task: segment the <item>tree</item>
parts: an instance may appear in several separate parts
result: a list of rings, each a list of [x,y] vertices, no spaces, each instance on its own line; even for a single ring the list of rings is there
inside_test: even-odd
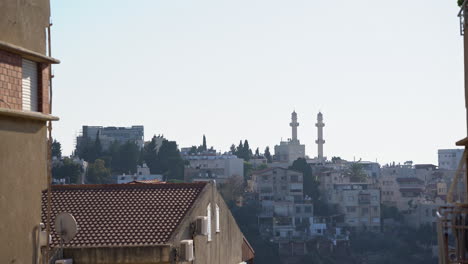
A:
[[[128,141],[128,142],[124,144],[119,146],[115,155],[112,159],[112,167],[113,171],[121,173],[136,173],[136,169],[139,159],[140,152],[137,145],[133,142]]]
[[[268,163],[272,163],[272,158],[269,147],[267,146],[265,149],[264,153],[265,159],[266,157]]]
[[[331,160],[333,164],[334,163],[338,163],[342,161],[341,157],[333,156]]]
[[[255,151],[255,157],[260,157],[259,148],[257,147]]]
[[[89,164],[87,172],[87,176],[86,178],[88,183],[93,184],[105,184],[112,183],[112,181],[110,169],[106,168],[105,163],[104,161],[100,159],[96,159],[94,163]]]
[[[78,179],[81,173],[82,173],[82,169],[80,165],[76,163],[75,164],[71,158],[65,157],[60,163],[52,168],[52,175],[53,179],[58,180],[64,180],[65,183],[70,184],[74,184],[78,183]]]
[[[243,158],[245,161],[249,161],[251,159],[252,155],[252,151],[249,146],[249,144],[247,138],[244,142],[242,154],[243,154]]]
[[[184,162],[180,155],[180,153],[177,147],[177,142],[173,141],[164,140],[157,154],[156,174],[157,173],[165,174],[167,177],[167,179],[171,179],[184,180]]]
[[[58,141],[54,139],[53,143],[52,144],[51,153],[52,157],[56,157],[56,158],[60,159],[62,155],[61,145]]]
[[[293,162],[292,166],[289,167],[289,169],[298,171],[303,173],[303,177],[304,195],[309,195],[307,196],[311,197],[313,202],[317,202],[318,201],[320,197],[319,188],[319,182],[317,178],[313,176],[311,167],[309,165],[304,158],[299,158]]]
[[[230,150],[231,154],[236,155],[236,148],[234,144],[232,144],[230,148]]]
[[[204,134],[203,136],[203,142],[202,147],[203,151],[206,151],[207,149],[206,138]]]
[[[156,174],[158,170],[158,157],[156,140],[156,136],[153,136],[153,137],[150,143],[144,146],[143,153],[143,159],[149,168],[151,173]]]
[[[227,178],[224,184],[220,185],[219,191],[220,191],[222,195],[226,202],[226,203],[231,204],[235,203],[238,198],[238,197],[243,196],[242,195],[244,191],[244,180],[241,176],[237,175],[235,175],[228,178]]]
[[[350,178],[350,181],[353,182],[366,182],[367,180],[367,175],[364,171],[362,165],[356,162],[353,162],[349,167],[346,173]]]

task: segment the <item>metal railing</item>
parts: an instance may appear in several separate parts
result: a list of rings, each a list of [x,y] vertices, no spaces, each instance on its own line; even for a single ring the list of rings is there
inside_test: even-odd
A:
[[[438,219],[437,231],[438,235],[437,239],[438,243],[439,264],[455,264],[468,263],[468,204],[458,204],[453,206],[444,206],[440,207],[437,213]]]
[[[464,36],[465,23],[467,14],[468,16],[467,8],[468,0],[464,0],[464,1],[458,14],[459,19],[460,23],[460,35]]]

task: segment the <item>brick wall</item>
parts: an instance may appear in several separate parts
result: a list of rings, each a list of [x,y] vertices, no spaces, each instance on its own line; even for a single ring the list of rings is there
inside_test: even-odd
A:
[[[22,110],[22,60],[21,56],[4,51],[0,50],[0,107],[15,110]]]
[[[38,95],[39,103],[39,111],[45,114],[49,114],[51,113],[50,109],[49,96],[49,75],[50,65],[41,63],[38,68],[39,70],[39,91]]]
[[[5,108],[13,110],[22,110],[22,56],[1,50],[0,51],[0,108]],[[50,64],[38,63],[38,111],[46,114],[50,114],[49,81]]]

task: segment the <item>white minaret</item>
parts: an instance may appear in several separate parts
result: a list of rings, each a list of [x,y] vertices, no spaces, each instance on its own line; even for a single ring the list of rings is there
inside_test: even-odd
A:
[[[319,112],[317,116],[317,124],[316,122],[317,132],[318,137],[316,141],[316,142],[318,145],[318,158],[321,162],[322,161],[324,157],[323,154],[323,145],[325,142],[323,138],[323,128],[325,125],[323,122],[323,116],[321,112]]]
[[[299,125],[299,123],[297,121],[297,113],[294,111],[293,110],[291,117],[292,122],[291,120],[290,126],[292,127],[292,142],[296,142],[298,141],[297,136],[297,128]]]

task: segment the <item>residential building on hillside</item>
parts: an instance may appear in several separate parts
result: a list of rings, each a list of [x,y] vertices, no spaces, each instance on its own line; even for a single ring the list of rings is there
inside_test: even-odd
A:
[[[380,231],[381,224],[380,219],[380,205],[381,203],[380,190],[376,188],[372,188],[372,185],[365,183],[350,183],[348,184],[335,184],[333,189],[334,190],[328,193],[329,200],[329,204],[332,204],[339,211],[344,214],[344,221],[343,225],[353,230],[365,230]]]
[[[404,215],[405,222],[409,225],[414,228],[419,228],[424,225],[430,226],[433,232],[437,232],[437,221],[438,223],[437,210],[442,206],[446,206],[447,204],[446,202],[440,199],[432,200],[421,200],[417,201],[414,207],[411,211]]]
[[[103,150],[107,150],[113,142],[117,142],[123,144],[128,142],[132,142],[136,144],[140,149],[144,146],[144,126],[120,127],[114,127],[92,126],[82,126],[82,130],[80,135],[76,138],[77,149],[81,149],[88,141],[94,142],[99,134],[99,139]]]
[[[363,170],[369,178],[377,178],[381,176],[381,173],[380,164],[376,162],[362,161],[356,162],[361,165]]]
[[[51,121],[59,119],[51,114],[51,65],[59,63],[57,59],[51,57],[50,53],[45,50],[52,45],[47,40],[46,33],[50,25],[50,0],[23,1],[11,0],[2,0],[0,4],[0,173],[1,177],[0,190],[1,195],[0,202],[1,219],[0,228],[0,263],[32,263],[42,261],[41,247],[46,245],[45,239],[38,239],[47,237],[41,223],[41,191],[48,188],[48,164],[50,164],[48,129]]]
[[[410,210],[412,206],[414,206],[417,201],[421,198],[425,188],[424,182],[417,178],[414,177],[410,178],[397,178],[396,181],[398,184],[401,195],[400,199],[398,200],[397,207],[400,211],[405,211]]]
[[[310,240],[314,235],[318,235],[319,226],[313,225],[314,221],[313,214],[313,205],[310,198],[304,197],[303,190],[303,174],[297,171],[280,168],[268,168],[263,170],[257,171],[252,174],[253,191],[261,206],[261,210],[258,215],[258,219],[261,235],[277,243],[281,253],[289,254],[302,255],[306,253],[304,250],[306,241]],[[286,247],[293,242],[295,247]]]
[[[438,165],[439,169],[452,170],[456,170],[460,161],[461,161],[463,154],[464,150],[462,149],[439,149],[438,152]]]
[[[253,262],[254,252],[243,235],[225,202],[213,183],[165,183],[155,184],[134,183],[130,184],[84,185],[58,185],[52,187],[52,216],[50,220],[53,224],[58,212],[67,212],[74,216],[79,227],[79,231],[71,241],[63,244],[63,256],[67,259],[72,259],[74,263],[93,263],[97,264],[112,263],[204,263],[208,264]],[[52,236],[51,247],[57,250],[60,246],[60,238],[54,229]],[[47,194],[43,192],[43,221],[46,221],[46,206]]]
[[[184,173],[184,177],[185,181],[206,181],[215,180],[220,183],[224,183],[227,178],[234,176],[240,176],[244,177],[244,160],[237,157],[236,155],[229,154],[210,153],[212,154],[203,153],[199,155],[182,156],[188,163],[185,168]]]
[[[291,116],[291,121],[290,125],[292,129],[292,138],[287,141],[280,141],[280,145],[276,145],[274,148],[275,155],[274,156],[275,161],[284,163],[291,164],[299,158],[305,158],[305,145],[301,144],[297,136],[297,127],[300,125],[297,121],[297,113],[294,111]]]

